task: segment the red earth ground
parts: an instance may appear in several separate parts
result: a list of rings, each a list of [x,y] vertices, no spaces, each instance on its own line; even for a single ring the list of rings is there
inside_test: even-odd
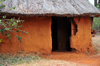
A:
[[[100,55],[99,54],[97,55],[91,55],[87,53],[82,53],[68,52],[52,52],[52,54],[50,55],[39,55],[44,58],[46,59],[33,60],[31,63],[27,63],[16,65],[17,66],[100,66]]]
[[[92,38],[93,40],[93,46],[97,53],[93,53],[91,54],[87,52],[83,53],[73,52],[60,52],[56,51],[51,53],[53,54],[47,55],[43,54],[39,56],[45,58],[43,61],[43,59],[39,60],[35,61],[37,62],[32,62],[28,64],[15,65],[18,66],[100,66],[100,34],[97,34],[96,36]]]
[[[80,53],[66,52],[52,52],[52,54],[50,55],[43,55],[42,57],[46,58],[47,59],[61,60],[73,62],[78,64],[78,63],[83,64],[90,66],[100,66],[100,55],[90,55],[87,53]],[[81,65],[79,65],[79,66],[80,66]]]
[[[62,60],[69,61],[77,63],[85,64],[91,66],[100,66],[100,33],[98,34],[94,37],[92,37],[93,42],[93,46],[97,53],[98,54],[93,53],[91,54],[87,52],[85,53],[71,52],[52,52],[52,54],[50,55],[43,55],[41,56],[47,59],[49,59]]]

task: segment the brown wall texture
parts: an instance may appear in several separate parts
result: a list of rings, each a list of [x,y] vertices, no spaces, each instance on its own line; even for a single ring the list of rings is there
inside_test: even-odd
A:
[[[73,48],[81,52],[86,52],[93,51],[94,50],[92,44],[91,30],[90,17],[82,17],[78,18],[80,17],[75,17],[74,20],[75,21],[77,25],[77,28],[78,32],[77,30],[76,35],[73,35],[73,31],[74,33],[73,28],[73,24],[71,24],[72,28],[71,26],[71,33],[72,31],[71,35],[72,35],[70,39],[71,39],[71,48]]]
[[[0,38],[3,38],[3,42],[0,43],[0,52],[15,52],[19,51],[34,52],[40,52],[48,54],[50,54],[52,50],[52,43],[51,28],[52,18],[50,17],[22,17],[24,18],[20,18],[26,21],[22,24],[24,25],[22,29],[26,31],[27,33],[28,31],[28,34],[22,33],[24,34],[20,33],[17,35],[19,35],[23,38],[22,39],[23,42],[21,43],[16,39],[18,38],[12,38],[12,40],[10,41],[4,36],[0,35]],[[90,17],[84,17],[78,18],[80,17],[75,17],[74,20],[76,22],[77,26],[77,30],[76,35],[73,35],[73,24],[71,24],[71,32],[70,43],[71,48],[73,48],[79,51],[86,52],[92,51],[93,49],[92,45],[91,30]],[[13,32],[12,35],[15,35]]]
[[[29,33],[27,34],[23,33],[23,34],[21,33],[17,35],[20,35],[22,37],[22,41],[24,42],[20,43],[16,38],[14,38],[10,41],[5,37],[0,35],[0,38],[3,38],[3,42],[1,43],[0,44],[0,52],[15,52],[19,51],[34,52],[41,52],[49,54],[51,53],[52,47],[51,32],[51,25],[52,19],[49,17],[23,17],[22,19],[26,21],[22,24],[24,25],[22,29],[26,31],[27,32]],[[14,33],[13,35],[15,35]]]

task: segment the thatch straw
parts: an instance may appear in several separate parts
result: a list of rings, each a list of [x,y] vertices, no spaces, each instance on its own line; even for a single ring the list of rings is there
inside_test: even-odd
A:
[[[100,15],[100,11],[94,6],[91,4],[90,4],[88,0],[7,0],[4,2],[2,3],[6,5],[6,7],[2,9],[0,9],[1,12],[6,13],[20,14],[35,15],[52,15],[50,16],[59,15],[61,16],[66,15],[64,16],[71,15],[71,16],[78,15],[95,15],[93,16],[97,15]],[[16,5],[16,9],[14,10],[10,10],[11,7],[15,7]]]

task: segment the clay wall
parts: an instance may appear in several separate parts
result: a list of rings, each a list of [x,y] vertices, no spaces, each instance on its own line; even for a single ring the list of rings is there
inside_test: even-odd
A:
[[[24,42],[20,43],[17,38],[12,38],[12,39],[10,42],[7,38],[7,37],[0,35],[0,38],[3,38],[3,42],[0,43],[0,52],[16,52],[20,51],[31,52],[42,52],[48,54],[50,54],[52,49],[52,45],[51,34],[51,25],[52,19],[49,17],[25,17],[21,18],[21,19],[25,20],[23,24],[24,25],[22,29],[26,31],[27,33],[28,31],[28,34],[22,33],[24,34],[20,33],[17,35],[20,35],[22,37],[22,41]],[[11,34],[14,35],[16,34]]]
[[[74,20],[76,22],[77,26],[76,36],[74,33],[75,31],[73,23],[71,21],[71,38],[70,36],[71,42],[71,48],[75,49],[81,52],[86,52],[93,51],[94,50],[92,44],[91,30],[91,28],[90,17],[75,17]]]
[[[0,43],[0,52],[16,52],[20,51],[31,52],[40,52],[48,54],[50,54],[52,50],[52,43],[51,28],[52,18],[48,17],[25,17],[21,18],[21,19],[25,20],[23,24],[24,25],[22,29],[28,32],[28,34],[22,33],[24,34],[20,33],[17,35],[20,35],[22,37],[22,41],[24,42],[20,43],[17,39],[18,38],[12,38],[12,39],[10,42],[7,38],[7,37],[0,35],[0,39],[3,38],[3,42]],[[81,52],[87,52],[92,51],[94,50],[92,44],[91,30],[90,17],[75,17],[74,20],[77,25],[77,31],[75,35],[74,31],[75,33],[74,28],[74,26],[72,22],[71,23],[71,32],[70,43],[70,47],[73,49],[75,49]],[[12,35],[15,35],[13,32]]]

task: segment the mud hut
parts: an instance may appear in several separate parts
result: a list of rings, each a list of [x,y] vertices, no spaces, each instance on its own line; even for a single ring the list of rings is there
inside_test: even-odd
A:
[[[0,9],[1,15],[5,15],[5,14],[10,17],[22,17],[20,18],[26,21],[22,24],[24,25],[23,29],[28,32],[28,35],[24,34],[18,34],[23,37],[22,38],[23,43],[20,43],[17,39],[13,39],[13,41],[9,41],[6,37],[1,36],[4,40],[4,42],[0,43],[0,52],[15,52],[19,51],[34,52],[39,52],[49,54],[53,51],[59,50],[60,51],[69,51],[72,49],[83,52],[86,52],[93,51],[92,41],[91,34],[91,17],[99,16],[100,15],[100,11],[94,6],[88,2],[88,0],[51,0],[6,0],[6,1],[2,3],[6,5],[6,7],[2,9]],[[16,9],[14,10],[10,10],[11,7],[15,7],[16,5]]]

